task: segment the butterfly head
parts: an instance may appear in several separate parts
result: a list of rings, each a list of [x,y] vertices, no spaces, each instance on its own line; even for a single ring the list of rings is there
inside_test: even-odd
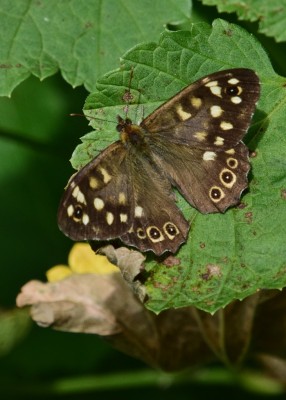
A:
[[[135,146],[139,146],[143,144],[144,140],[144,133],[143,128],[136,124],[133,124],[131,120],[128,118],[124,119],[120,116],[117,116],[118,122],[118,124],[116,128],[117,130],[120,134],[120,138],[123,144],[127,145],[130,144]]]

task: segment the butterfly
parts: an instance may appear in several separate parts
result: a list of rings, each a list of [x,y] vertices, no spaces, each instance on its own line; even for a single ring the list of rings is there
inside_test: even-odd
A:
[[[259,78],[253,70],[243,68],[220,71],[202,78],[183,89],[145,118],[139,125],[135,124],[128,118],[118,117],[119,140],[111,144],[70,179],[60,204],[58,214],[58,224],[63,233],[74,240],[109,240],[118,238],[127,245],[133,246],[144,252],[150,250],[159,255],[167,251],[174,253],[187,238],[190,225],[176,204],[176,200],[173,188],[177,189],[190,204],[202,213],[224,212],[227,208],[238,204],[242,191],[248,186],[247,175],[249,170],[248,149],[241,141],[248,129],[260,94]]]

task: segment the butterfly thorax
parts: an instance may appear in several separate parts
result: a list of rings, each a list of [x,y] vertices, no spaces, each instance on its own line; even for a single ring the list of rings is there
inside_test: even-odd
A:
[[[123,119],[122,117],[118,116],[118,124],[116,128],[119,133],[120,131],[120,138],[123,144],[127,146],[130,144],[137,147],[141,147],[145,142],[145,137],[144,130],[139,125],[135,124],[133,124],[131,120],[127,118]]]

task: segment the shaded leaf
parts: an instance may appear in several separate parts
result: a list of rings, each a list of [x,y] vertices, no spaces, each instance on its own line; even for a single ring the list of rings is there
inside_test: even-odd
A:
[[[118,266],[124,279],[129,285],[138,298],[143,302],[146,296],[146,289],[144,285],[137,279],[139,274],[144,270],[144,266],[145,256],[139,252],[134,250],[130,250],[124,247],[122,247],[115,249],[113,246],[109,245],[100,249],[100,253],[105,254],[109,261]]]
[[[12,309],[14,310],[5,311],[1,310],[0,315],[0,356],[3,356],[10,352],[27,334],[31,326],[30,319],[28,313],[24,310]]]

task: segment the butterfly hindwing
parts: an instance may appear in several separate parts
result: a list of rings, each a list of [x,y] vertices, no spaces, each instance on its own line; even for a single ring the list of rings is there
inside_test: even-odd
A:
[[[190,204],[203,213],[223,212],[229,207],[238,203],[242,192],[247,186],[247,174],[249,170],[248,151],[247,147],[241,142],[232,148],[217,152],[209,150],[204,150],[183,145],[174,144],[171,146],[166,146],[165,142],[158,140],[157,147],[154,147],[153,151],[157,164],[169,174],[168,178]],[[172,161],[176,159],[176,164]]]
[[[174,195],[171,185],[166,176],[163,170],[159,170],[155,165],[151,170],[150,165],[152,161],[145,157],[140,152],[134,159],[134,156],[129,158],[129,171],[132,181],[134,199],[133,222],[132,227],[125,234],[121,236],[121,240],[127,244],[137,247],[142,251],[152,250],[155,254],[159,255],[166,251],[175,252],[178,248],[186,239],[189,228],[189,224],[186,220],[176,204]]]

